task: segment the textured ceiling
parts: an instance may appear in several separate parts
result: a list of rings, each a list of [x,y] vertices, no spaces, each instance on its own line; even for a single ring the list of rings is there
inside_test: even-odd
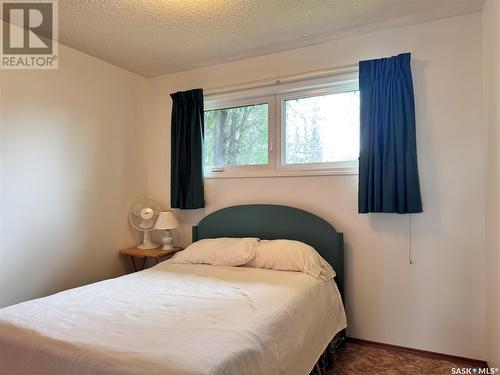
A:
[[[59,2],[60,8],[60,41],[67,45],[144,76],[149,77],[280,51],[354,34],[378,30],[385,27],[413,24],[482,10],[483,0],[63,0]]]

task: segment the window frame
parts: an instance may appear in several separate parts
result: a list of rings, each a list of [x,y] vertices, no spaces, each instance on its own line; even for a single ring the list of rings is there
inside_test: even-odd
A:
[[[277,118],[277,129],[280,141],[277,144],[280,154],[278,169],[297,171],[305,169],[310,169],[320,171],[338,170],[347,169],[357,169],[358,160],[350,161],[329,162],[319,163],[306,163],[286,164],[286,100],[310,98],[312,97],[351,92],[360,90],[357,82],[348,82],[333,86],[315,89],[307,89],[285,94],[281,94],[277,95],[277,100],[279,104],[279,108],[280,114]]]
[[[223,166],[222,171],[204,170],[204,178],[249,178],[338,175],[358,175],[358,160],[341,162],[290,164],[285,164],[285,104],[286,100],[331,94],[336,94],[360,90],[357,72],[355,73],[296,83],[279,85],[252,90],[233,91],[228,95],[213,98],[205,97],[204,111],[238,107],[259,104],[268,104],[268,165],[253,165]]]
[[[206,100],[204,106],[204,111],[227,109],[246,106],[262,104],[268,104],[268,163],[266,164],[222,166],[212,166],[211,171],[204,171],[204,177],[208,177],[213,175],[213,177],[224,175],[227,177],[236,176],[243,174],[250,174],[256,171],[266,171],[273,170],[275,166],[274,148],[272,146],[275,142],[275,136],[273,123],[275,123],[275,96],[262,96],[258,97],[250,98],[230,99],[214,100],[207,102]],[[223,171],[214,171],[213,168],[221,168]],[[206,168],[204,164],[202,168]]]

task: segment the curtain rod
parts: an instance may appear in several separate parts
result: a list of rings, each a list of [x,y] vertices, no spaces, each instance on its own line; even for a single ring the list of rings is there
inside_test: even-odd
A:
[[[356,72],[358,68],[358,63],[336,67],[306,72],[297,74],[286,75],[277,77],[234,84],[209,88],[204,90],[204,95],[206,96],[232,92],[236,91],[252,89],[300,81],[307,79],[320,78],[335,74]]]

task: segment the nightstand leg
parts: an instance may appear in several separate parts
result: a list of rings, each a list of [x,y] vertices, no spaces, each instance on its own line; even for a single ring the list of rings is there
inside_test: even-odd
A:
[[[138,270],[134,261],[133,256],[131,256],[129,255],[128,257],[132,266],[132,267],[134,271],[135,272],[139,271]]]
[[[146,255],[145,257],[144,255],[142,263],[142,267],[141,270],[144,270],[145,268],[146,263],[147,259]]]

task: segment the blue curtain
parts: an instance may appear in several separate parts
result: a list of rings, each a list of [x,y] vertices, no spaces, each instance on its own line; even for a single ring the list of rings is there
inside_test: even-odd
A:
[[[171,95],[173,103],[171,122],[171,208],[190,209],[202,208],[205,206],[204,197],[204,192],[202,146],[204,131],[204,109],[203,92],[201,88],[182,92],[177,92]]]
[[[360,143],[358,213],[382,212],[403,214],[422,212],[417,161],[414,95],[410,63],[411,59],[410,52],[393,57],[359,62],[360,108]]]

